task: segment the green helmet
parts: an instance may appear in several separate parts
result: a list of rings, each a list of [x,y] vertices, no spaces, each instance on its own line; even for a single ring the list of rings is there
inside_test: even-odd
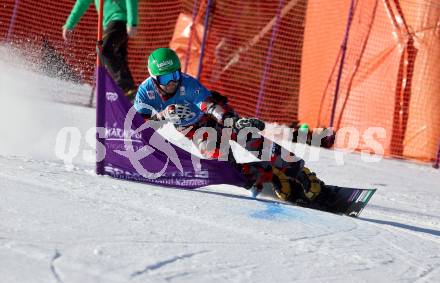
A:
[[[148,60],[148,69],[151,76],[155,78],[158,76],[166,74],[177,71],[181,69],[181,64],[179,59],[177,55],[174,51],[169,48],[158,48],[151,53]]]

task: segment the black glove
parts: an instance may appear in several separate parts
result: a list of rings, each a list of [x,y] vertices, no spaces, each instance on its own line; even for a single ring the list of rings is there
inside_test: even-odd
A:
[[[233,121],[233,128],[240,130],[246,128],[252,127],[256,128],[260,131],[263,131],[265,128],[265,122],[257,118],[242,117],[242,118],[235,116],[237,117],[232,117]]]

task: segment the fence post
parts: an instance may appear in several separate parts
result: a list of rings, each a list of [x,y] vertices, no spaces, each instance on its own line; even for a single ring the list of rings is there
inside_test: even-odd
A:
[[[185,66],[183,72],[186,73],[188,68],[189,61],[191,52],[192,42],[193,34],[195,26],[195,21],[197,14],[197,8],[198,0],[195,0],[192,13],[192,21],[191,25],[190,32],[187,49],[186,54],[185,62]]]
[[[333,128],[334,120],[338,98],[342,73],[344,66],[347,47],[350,30],[354,12],[354,4],[356,0],[351,0],[351,1],[348,18],[345,33],[343,42],[341,46],[342,52],[341,56],[341,60],[338,72],[338,75],[336,83],[334,98],[333,102],[332,109],[329,126],[331,128]]]
[[[439,141],[439,146],[436,159],[434,164],[433,165],[434,168],[438,169],[440,166],[440,138]]]
[[[200,79],[201,74],[203,67],[203,61],[205,49],[207,33],[209,26],[209,18],[211,9],[212,1],[213,0],[208,0],[208,5],[207,5],[205,17],[204,22],[204,29],[202,41],[201,50],[201,54],[199,60],[198,70],[197,75],[197,79]]]
[[[15,0],[15,2],[13,12],[9,25],[7,37],[6,39],[8,43],[10,42],[13,31],[15,24],[16,17],[19,5],[20,0]]]
[[[262,101],[264,97],[264,92],[265,86],[267,79],[267,73],[272,60],[272,51],[275,39],[278,32],[278,30],[281,18],[281,9],[284,4],[284,0],[280,0],[279,3],[276,14],[276,21],[272,31],[269,47],[264,66],[262,79],[260,83],[259,93],[258,95],[255,116],[260,119],[260,109]]]
[[[102,156],[102,153],[97,151],[101,149],[100,145],[104,143],[104,139],[100,138],[99,129],[105,126],[105,95],[103,87],[103,81],[104,69],[102,66],[102,61],[100,58],[103,44],[102,40],[103,36],[103,28],[102,24],[103,18],[103,8],[104,0],[99,1],[98,23],[97,46],[96,74],[96,101],[97,99],[96,108],[96,147],[97,161],[99,156]],[[102,160],[96,162],[96,174],[100,175],[104,175],[104,161]]]

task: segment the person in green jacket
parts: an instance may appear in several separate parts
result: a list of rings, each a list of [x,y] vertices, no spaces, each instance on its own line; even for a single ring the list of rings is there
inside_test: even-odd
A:
[[[137,31],[138,17],[138,0],[103,0],[104,4],[103,23],[104,29],[102,55],[103,62],[109,72],[128,98],[132,101],[136,95],[137,87],[134,81],[128,65],[127,56],[128,42],[128,38],[136,35]],[[68,42],[71,40],[72,34],[74,28],[93,0],[77,0],[63,28],[63,39]],[[99,0],[95,0],[95,5],[98,10],[99,4]]]

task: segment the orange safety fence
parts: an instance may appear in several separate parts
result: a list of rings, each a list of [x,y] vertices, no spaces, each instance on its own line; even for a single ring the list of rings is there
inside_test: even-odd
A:
[[[360,133],[359,142],[354,149],[372,151],[367,134],[370,127],[384,128],[384,135],[380,130],[369,136],[382,144],[385,155],[411,158],[427,161],[436,158],[440,134],[440,23],[440,4],[435,0],[422,1],[404,0],[260,0],[220,0],[212,1],[208,22],[204,22],[209,0],[141,1],[139,3],[139,19],[138,36],[129,41],[129,64],[136,82],[140,84],[148,75],[146,65],[149,52],[159,47],[170,46],[177,51],[183,63],[183,69],[194,76],[197,74],[201,53],[203,68],[200,79],[208,87],[219,91],[228,96],[233,106],[243,115],[258,116],[265,120],[289,125],[297,119],[313,127],[333,125],[336,130],[350,127]],[[63,77],[93,84],[96,41],[96,10],[91,6],[77,26],[71,44],[62,41],[61,29],[75,2],[71,0],[48,1],[12,0],[0,0],[0,41],[9,41],[21,48],[32,51],[33,59],[43,70],[56,75],[60,64],[68,70]],[[204,31],[207,35],[205,50],[201,49]],[[341,139],[336,141],[336,147],[341,147],[347,142]],[[352,19],[349,25],[347,19],[352,5]],[[345,38],[347,42],[345,51],[340,47]]]
[[[205,9],[199,9],[196,17],[192,39],[192,46],[200,46],[203,29],[208,29],[207,40],[203,64],[202,82],[210,88],[215,89],[228,96],[232,104],[241,114],[246,115],[258,116],[265,120],[288,124],[297,119],[298,105],[299,83],[302,43],[305,15],[307,5],[305,0],[275,1],[245,1],[227,0],[214,2],[207,28],[202,21],[205,15]],[[181,21],[176,30],[186,31],[183,27],[189,27],[188,19],[191,15],[191,10],[187,9],[185,17],[181,15]],[[200,59],[196,56],[192,56],[188,67],[189,71],[197,69]],[[185,37],[181,33],[180,38],[175,34],[172,45]],[[207,1],[199,1],[201,6],[206,6]],[[197,48],[193,48],[191,52],[200,53]]]
[[[377,131],[377,136],[372,137],[382,145],[385,155],[392,156],[414,158],[427,161],[434,159],[437,153],[440,134],[440,49],[439,32],[440,3],[433,1],[413,1],[376,0],[372,1],[354,1],[353,18],[350,29],[344,64],[340,78],[340,84],[334,117],[334,125],[336,130],[346,127],[352,127],[359,132],[359,142],[354,149],[371,151],[367,130],[372,127],[384,128],[384,131]],[[337,1],[309,0],[301,73],[301,88],[299,102],[299,119],[307,122],[314,126],[329,126],[331,117],[342,54],[341,45],[346,27],[351,0]],[[348,140],[338,139],[335,147],[345,147]],[[327,11],[324,18],[322,11]]]

